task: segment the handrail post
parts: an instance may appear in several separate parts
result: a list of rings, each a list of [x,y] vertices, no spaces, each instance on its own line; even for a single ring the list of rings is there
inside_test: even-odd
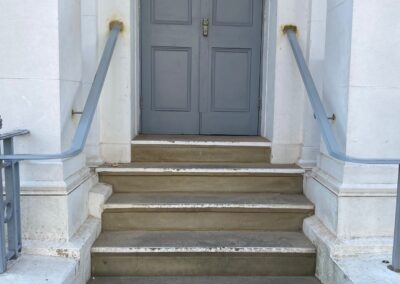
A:
[[[19,175],[15,174],[19,167],[16,165],[16,161],[10,161],[10,165],[6,165],[5,172],[5,191],[6,195],[5,202],[5,221],[7,225],[7,234],[8,244],[7,248],[8,252],[8,259],[14,259],[18,257],[19,249],[20,245],[21,225],[18,219],[19,214],[20,216],[19,207],[19,180],[17,180]],[[6,155],[13,155],[14,152],[13,139],[12,137],[6,139],[3,141],[4,153]]]
[[[3,186],[3,168],[5,167],[4,162],[3,160],[0,160],[0,273],[4,273],[6,271],[7,263],[7,258],[6,247],[5,242],[6,244],[5,229],[4,208]],[[1,152],[1,144],[0,146],[0,154]]]
[[[389,268],[394,271],[396,272],[400,272],[400,164],[399,167],[399,173],[397,189],[396,206],[395,221],[394,238],[393,245],[392,264]]]

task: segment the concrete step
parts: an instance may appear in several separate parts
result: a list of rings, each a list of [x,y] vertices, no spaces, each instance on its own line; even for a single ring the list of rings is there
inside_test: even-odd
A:
[[[268,162],[270,159],[270,142],[262,137],[254,137],[206,136],[182,135],[140,135],[132,141],[132,161],[135,162]]]
[[[315,277],[94,277],[89,282],[89,284],[321,284]]]
[[[304,170],[295,165],[275,165],[267,163],[132,163],[130,164],[107,165],[97,168],[101,182],[107,183],[113,186],[114,192],[122,193],[133,192],[175,192],[179,191],[188,192],[260,192],[283,193],[302,193],[303,183],[303,176]]]
[[[303,219],[313,214],[314,207],[304,196],[295,194],[289,195],[262,193],[195,193],[172,192],[168,193],[119,193],[112,196],[105,205],[102,220],[104,230],[254,230],[289,231],[301,231]]]
[[[120,231],[116,232],[104,231],[95,243],[92,249],[92,276],[99,276],[313,276],[315,272],[316,250],[301,232],[225,232],[215,231],[201,232],[157,231]]]

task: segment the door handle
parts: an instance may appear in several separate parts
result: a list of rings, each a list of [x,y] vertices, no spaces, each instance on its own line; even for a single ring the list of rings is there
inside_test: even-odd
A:
[[[203,20],[202,18],[202,32],[204,37],[208,37],[209,31],[209,20],[208,18],[204,18]]]

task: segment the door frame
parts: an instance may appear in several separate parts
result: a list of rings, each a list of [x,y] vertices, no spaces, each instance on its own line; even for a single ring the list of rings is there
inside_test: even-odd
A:
[[[136,19],[134,23],[135,28],[132,35],[132,57],[134,61],[132,65],[132,82],[135,82],[134,87],[132,90],[132,99],[135,103],[132,106],[132,114],[134,114],[134,123],[132,123],[132,130],[133,138],[142,132],[142,116],[141,112],[142,96],[142,85],[141,87],[142,77],[141,71],[142,63],[141,50],[142,38],[141,15],[140,0],[135,0],[132,9],[132,19]],[[264,135],[265,131],[264,130],[266,123],[265,119],[267,119],[265,112],[266,108],[265,101],[266,103],[266,98],[267,64],[266,58],[268,54],[268,47],[267,43],[269,28],[269,5],[267,5],[268,0],[262,0],[263,11],[261,32],[261,57],[259,85],[259,94],[258,98],[259,102],[258,117],[258,135]]]

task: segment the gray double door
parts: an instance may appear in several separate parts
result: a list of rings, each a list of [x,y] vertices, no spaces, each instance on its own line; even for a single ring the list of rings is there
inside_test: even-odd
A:
[[[142,133],[153,134],[208,134],[231,135],[254,135],[258,134],[261,48],[262,20],[262,0],[141,0],[141,35],[142,96],[141,100],[142,126]]]

